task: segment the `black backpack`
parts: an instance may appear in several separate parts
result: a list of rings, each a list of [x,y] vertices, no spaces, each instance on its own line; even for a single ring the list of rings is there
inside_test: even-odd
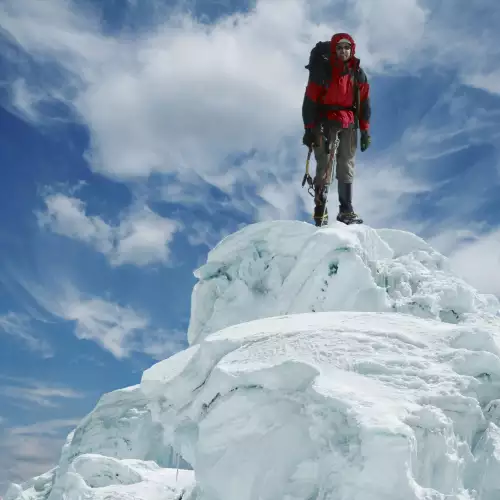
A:
[[[310,52],[309,61],[305,68],[309,70],[309,80],[323,86],[327,85],[331,78],[331,64],[330,66],[331,45],[330,41],[318,41]],[[341,108],[354,111],[355,121],[355,128],[358,128],[360,103],[359,85],[361,78],[360,60],[356,58],[356,64],[355,68],[350,70],[350,75],[354,85],[354,95],[353,106],[349,108]]]

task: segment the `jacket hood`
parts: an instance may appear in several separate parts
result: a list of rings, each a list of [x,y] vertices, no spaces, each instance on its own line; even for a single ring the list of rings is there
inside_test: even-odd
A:
[[[355,57],[355,53],[356,45],[354,39],[347,33],[337,33],[332,36],[331,41],[331,50],[332,54],[335,54],[335,49],[338,42],[342,39],[348,39],[351,44],[352,49],[351,50],[351,57]]]

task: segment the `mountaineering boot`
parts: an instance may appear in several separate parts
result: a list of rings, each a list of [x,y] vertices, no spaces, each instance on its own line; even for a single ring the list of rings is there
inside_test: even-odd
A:
[[[315,224],[316,227],[320,227],[328,224],[328,212],[327,208],[325,204],[320,204],[315,206],[313,217]]]
[[[364,222],[354,211],[352,205],[352,183],[346,183],[338,182],[338,193],[340,206],[339,207],[339,213],[336,220],[345,224],[360,224]]]
[[[351,224],[362,224],[364,220],[360,218],[356,213],[352,212],[340,212],[337,216],[337,221],[341,222],[348,225]]]
[[[327,200],[328,186],[315,185],[315,205],[313,217],[316,227],[320,227],[328,224],[328,212],[326,204]]]

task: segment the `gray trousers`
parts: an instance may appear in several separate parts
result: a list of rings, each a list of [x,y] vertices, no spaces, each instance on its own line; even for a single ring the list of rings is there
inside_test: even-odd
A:
[[[340,129],[334,126],[327,131],[329,139],[326,143],[324,136],[319,142],[318,146],[314,147],[314,153],[316,161],[316,174],[314,180],[314,185],[321,189],[329,185],[332,178],[331,171],[328,165],[329,148],[334,148],[335,134],[339,130],[339,137],[340,141],[336,158],[336,169],[335,176],[339,183],[353,183],[355,167],[355,157],[357,145],[357,129],[352,128],[346,129]]]

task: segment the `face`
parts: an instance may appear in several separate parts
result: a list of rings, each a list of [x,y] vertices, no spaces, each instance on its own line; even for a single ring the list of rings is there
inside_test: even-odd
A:
[[[343,42],[336,45],[336,53],[338,58],[343,61],[347,61],[350,58],[351,54],[351,45],[347,43]]]

